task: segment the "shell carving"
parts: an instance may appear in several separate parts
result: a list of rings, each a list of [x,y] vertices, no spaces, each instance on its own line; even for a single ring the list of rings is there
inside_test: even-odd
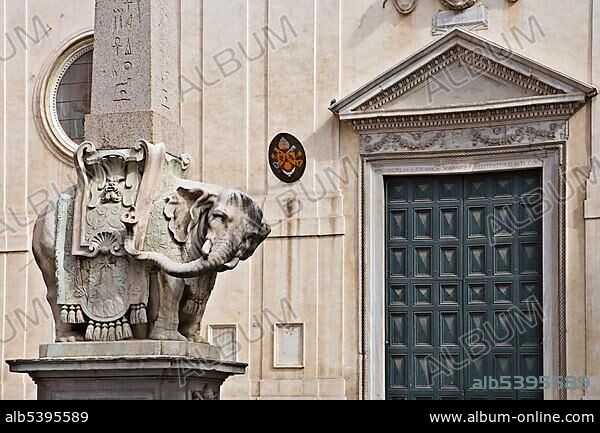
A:
[[[121,235],[117,233],[105,232],[100,232],[93,236],[90,243],[89,249],[92,254],[113,254],[117,256],[123,255],[125,253],[122,247],[123,244]]]

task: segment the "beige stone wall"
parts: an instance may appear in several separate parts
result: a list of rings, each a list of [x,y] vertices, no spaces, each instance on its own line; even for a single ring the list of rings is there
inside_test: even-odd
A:
[[[253,259],[221,278],[209,306],[205,324],[238,325],[239,360],[250,363],[247,376],[232,380],[225,386],[225,398],[317,397],[358,398],[360,347],[358,180],[350,167],[358,164],[357,137],[346,125],[341,127],[328,110],[330,100],[342,97],[431,42],[431,18],[440,7],[437,0],[422,0],[413,14],[400,17],[391,6],[381,9],[382,0],[182,0],[181,26],[182,48],[180,59],[184,77],[182,120],[185,131],[185,151],[194,157],[193,177],[242,189],[264,202],[269,219],[276,221],[274,235]],[[36,355],[38,344],[50,341],[52,333],[41,274],[31,262],[30,243],[31,229],[40,201],[73,182],[73,170],[53,157],[38,133],[33,117],[34,86],[44,65],[70,36],[93,26],[93,0],[8,0],[0,3],[0,35],[10,35],[17,49],[13,57],[10,44],[0,44],[0,57],[8,58],[0,68],[0,124],[4,125],[0,141],[0,219],[6,223],[0,247],[0,360]],[[482,0],[490,9],[490,28],[480,35],[578,79],[599,86],[597,61],[592,69],[593,28],[597,44],[600,14],[591,10],[595,0],[521,0],[514,4],[505,0]],[[598,321],[591,322],[600,305],[589,275],[586,283],[585,245],[595,242],[586,231],[584,216],[585,191],[577,189],[567,205],[568,353],[570,375],[600,374]],[[269,173],[266,158],[269,140],[283,130],[294,134],[304,142],[310,162],[302,184],[286,188]],[[305,323],[305,367],[301,369],[275,369],[273,363],[273,324],[279,320]],[[592,149],[591,110],[585,108],[572,119],[567,169],[588,168]],[[0,369],[0,398],[35,398],[35,385],[23,376],[11,375],[4,364]],[[28,41],[26,50],[19,42],[14,29],[21,27],[34,35],[33,17],[37,16],[52,29],[36,43]],[[285,218],[285,208],[303,210]],[[287,42],[283,42],[282,22],[287,32]],[[581,398],[581,392],[573,392],[571,398]],[[533,28],[536,42],[529,40]],[[204,77],[204,91],[198,89]]]
[[[585,304],[586,310],[585,320],[580,321],[581,335],[586,336],[579,339],[581,346],[586,348],[580,352],[586,358],[579,360],[580,365],[585,365],[587,374],[592,378],[593,388],[590,394],[591,398],[600,398],[600,289],[600,282],[597,271],[600,258],[597,240],[600,236],[600,183],[597,178],[589,183],[586,207],[586,264]],[[592,124],[591,145],[592,154],[597,158],[600,153],[600,99],[596,98],[592,104],[590,116]],[[593,4],[592,15],[593,25],[591,41],[592,45],[591,50],[597,53],[600,48],[600,6],[597,2]],[[595,84],[600,83],[600,57],[596,55],[592,58],[591,67],[591,79]]]

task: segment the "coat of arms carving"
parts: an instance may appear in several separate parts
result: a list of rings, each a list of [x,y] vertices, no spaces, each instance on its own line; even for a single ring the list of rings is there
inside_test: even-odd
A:
[[[304,174],[306,167],[306,153],[304,147],[297,138],[289,134],[284,133],[276,136],[271,143],[269,151],[269,162],[274,175],[283,182],[288,183],[293,183],[301,179]]]

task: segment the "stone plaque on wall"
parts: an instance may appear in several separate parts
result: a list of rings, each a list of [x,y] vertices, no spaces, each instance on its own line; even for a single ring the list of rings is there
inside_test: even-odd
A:
[[[300,323],[295,324],[276,324],[274,336],[274,368],[304,368],[304,324]]]
[[[463,10],[447,10],[438,12],[433,19],[433,25],[432,34],[435,36],[444,34],[457,27],[470,31],[483,30],[487,29],[489,24],[488,11],[487,7],[482,4],[475,7]]]
[[[221,354],[221,359],[228,361],[235,362],[237,361],[238,344],[237,341],[237,329],[236,325],[211,325],[209,329],[210,334],[209,339],[211,344],[219,349]]]

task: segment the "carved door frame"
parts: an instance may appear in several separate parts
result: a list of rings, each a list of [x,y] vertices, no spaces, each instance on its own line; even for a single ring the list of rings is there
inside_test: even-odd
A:
[[[361,399],[385,399],[385,293],[383,289],[385,285],[385,176],[400,176],[483,173],[541,168],[543,172],[544,195],[551,209],[543,215],[543,272],[544,350],[544,376],[566,376],[565,249],[565,180],[563,170],[566,142],[542,144],[525,150],[519,147],[445,153],[361,156],[361,181],[360,206],[361,228],[360,252],[361,264],[361,339],[363,355],[361,365]],[[551,400],[566,398],[560,391],[546,391],[545,399]],[[560,191],[560,196],[556,198],[556,191]]]

